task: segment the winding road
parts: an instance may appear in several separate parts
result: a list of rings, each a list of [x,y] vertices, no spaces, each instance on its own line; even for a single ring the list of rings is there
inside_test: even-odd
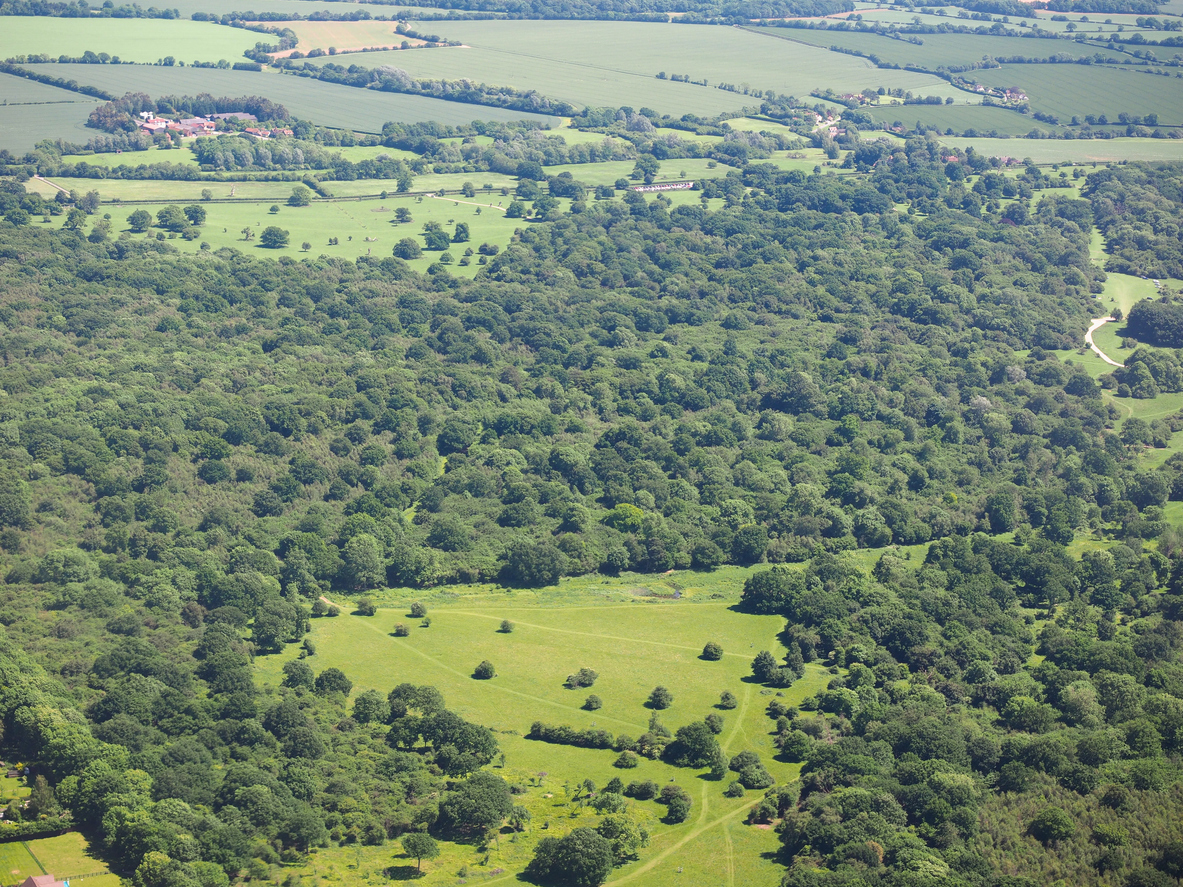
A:
[[[1105,362],[1115,367],[1124,367],[1124,364],[1117,362],[1104,353],[1094,342],[1094,332],[1101,328],[1105,324],[1116,319],[1111,316],[1093,319],[1091,325],[1085,335],[1085,340],[1090,349],[1101,359]]]

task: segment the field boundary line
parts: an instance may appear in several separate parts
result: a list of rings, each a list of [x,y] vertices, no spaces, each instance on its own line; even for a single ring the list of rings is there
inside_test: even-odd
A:
[[[40,869],[43,874],[49,874],[49,873],[25,840],[19,842],[23,846]]]
[[[488,688],[570,711],[577,712],[582,710],[575,707],[511,689],[485,680],[482,685]],[[471,675],[464,673],[445,664],[429,654],[410,645],[401,645],[395,644],[395,648],[406,649],[431,662],[441,668],[461,678],[470,679]],[[609,720],[633,729],[644,729],[641,725],[608,716],[601,716],[597,719]],[[388,634],[382,629],[364,622],[367,628],[386,636]]]
[[[525,622],[518,622],[519,625],[567,634],[633,643],[642,643],[693,652],[699,648],[644,639],[638,639],[558,628]],[[449,610],[448,612],[499,621],[500,617],[496,616],[458,610]],[[747,658],[744,654],[723,652],[725,656]]]

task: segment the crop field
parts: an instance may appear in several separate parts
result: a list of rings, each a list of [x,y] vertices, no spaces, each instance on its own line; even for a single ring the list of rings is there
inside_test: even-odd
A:
[[[864,109],[876,122],[889,124],[899,122],[911,128],[918,120],[930,127],[935,127],[942,131],[962,132],[972,129],[982,134],[1021,136],[1035,130],[1050,131],[1053,127],[1014,111],[1002,108],[978,105],[954,105],[894,104],[869,106]]]
[[[7,887],[18,884],[30,876],[42,874],[42,870],[23,843],[15,842],[0,843],[0,882]],[[4,832],[0,827],[0,836]]]
[[[95,102],[89,101],[45,104],[13,104],[0,106],[0,148],[5,148],[16,154],[21,154],[33,148],[37,142],[46,139],[60,139],[77,143],[84,143],[95,135],[95,131],[87,129],[85,125]]]
[[[97,65],[54,65],[48,72],[120,94],[129,91],[144,91],[153,95],[210,93],[217,96],[261,95],[282,104],[294,115],[330,127],[352,129],[359,132],[380,132],[384,124],[391,121],[412,122],[436,121],[446,125],[468,123],[474,120],[496,121],[535,120],[545,125],[557,125],[558,118],[419,96],[380,92],[326,83],[288,75],[208,69]]]
[[[776,867],[760,855],[774,853],[778,843],[772,831],[744,826],[741,818],[759,793],[735,800],[722,798],[721,786],[692,771],[649,761],[624,773],[611,767],[615,752],[545,744],[523,738],[533,720],[640,735],[651,716],[643,701],[657,683],[671,689],[675,703],[659,717],[671,731],[712,711],[722,690],[731,690],[741,702],[735,711],[725,711],[720,743],[730,755],[746,748],[758,752],[779,782],[795,778],[799,766],[775,760],[764,690],[748,680],[751,659],[762,648],[783,656],[777,637],[782,619],[739,614],[730,608],[748,571],[732,568],[718,575],[689,573],[666,577],[583,577],[540,592],[505,592],[488,588],[419,592],[386,592],[376,617],[345,616],[315,620],[311,637],[319,652],[308,661],[316,671],[339,666],[354,683],[354,693],[373,688],[385,694],[398,682],[430,683],[439,688],[454,711],[493,729],[507,758],[501,775],[529,789],[516,799],[533,812],[531,831],[517,838],[503,832],[483,872],[471,847],[449,844],[423,880],[428,884],[454,883],[456,870],[467,864],[471,875],[521,869],[546,822],[553,837],[592,819],[572,804],[569,789],[587,777],[602,785],[612,778],[674,780],[690,790],[695,804],[688,822],[671,826],[658,821],[661,809],[651,802],[633,802],[654,837],[640,861],[615,871],[608,883],[711,884],[730,868],[736,884],[777,884]],[[323,880],[344,880],[382,862],[382,855],[363,856],[351,849],[317,854],[309,864]],[[600,672],[593,691],[604,700],[600,711],[588,712],[581,707],[587,692],[564,689],[564,677],[582,666]],[[784,703],[793,704],[825,687],[830,675],[811,664],[805,677],[784,693]],[[293,652],[255,660],[260,680],[275,686]],[[423,628],[406,616],[406,605],[420,595],[430,608],[431,628]],[[496,664],[497,678],[475,681],[470,672],[483,658]],[[720,642],[727,654],[717,663],[698,657],[707,640]],[[390,636],[397,621],[412,626],[409,638]],[[515,622],[512,634],[497,631],[502,618]]]
[[[79,103],[92,106],[96,100],[76,92],[44,84],[22,77],[0,72],[0,106],[34,104]]]
[[[404,53],[372,54],[366,65],[392,64],[418,76],[474,79],[534,89],[551,96],[587,106],[649,106],[663,113],[717,113],[757,103],[751,97],[713,88],[720,82],[806,96],[811,89],[830,87],[842,92],[883,85],[943,96],[957,91],[944,81],[927,75],[877,69],[865,60],[733,28],[635,23],[549,21],[429,23],[432,30],[472,47]],[[656,79],[661,71],[707,80],[709,87]]]
[[[126,62],[153,63],[167,55],[188,63],[192,61],[215,62],[224,59],[231,61],[240,60],[244,51],[267,37],[253,32],[205,22],[156,19],[88,19],[67,18],[57,19],[49,26],[45,18],[29,16],[7,16],[0,32],[0,59],[24,54],[45,53],[55,57],[63,54],[74,57],[82,56],[85,51],[105,52]]]
[[[295,21],[284,23],[284,27],[290,29],[297,35],[298,43],[295,49],[303,53],[316,49],[328,50],[333,47],[342,52],[355,51],[373,47],[397,49],[405,39],[413,45],[422,45],[422,41],[410,40],[395,32],[396,21]],[[278,53],[282,56],[288,53]]]
[[[940,140],[942,144],[966,149],[971,147],[979,153],[988,156],[1010,156],[1033,159],[1037,164],[1064,162],[1082,163],[1119,162],[1123,160],[1156,162],[1183,161],[1183,139],[1146,139],[1128,138],[1081,140],[1032,139],[1001,139],[945,137]]]
[[[963,65],[979,61],[986,55],[997,57],[1022,56],[1041,59],[1060,54],[1079,58],[1097,55],[1120,62],[1128,56],[1102,48],[1078,44],[1071,40],[981,36],[957,34],[931,34],[917,35],[924,41],[921,45],[874,34],[835,30],[816,30],[777,28],[760,28],[758,32],[783,39],[824,47],[838,46],[877,56],[885,62],[900,65],[914,64],[933,69],[944,66]]]
[[[1019,86],[1029,95],[1033,110],[1052,114],[1065,121],[1075,115],[1082,118],[1089,114],[1105,114],[1114,120],[1121,111],[1140,116],[1152,113],[1158,114],[1160,124],[1183,124],[1183,79],[1139,73],[1137,69],[1099,66],[1059,65],[1006,65],[999,69],[973,71],[973,76],[979,83],[1000,87]]]

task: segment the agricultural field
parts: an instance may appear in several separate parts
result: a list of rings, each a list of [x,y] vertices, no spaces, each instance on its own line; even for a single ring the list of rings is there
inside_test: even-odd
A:
[[[84,143],[95,135],[95,131],[86,128],[86,122],[95,102],[63,102],[48,104],[12,104],[0,106],[0,146],[16,154],[21,154],[32,149],[40,141],[46,139],[59,139],[76,143]]]
[[[802,96],[814,88],[831,87],[840,92],[882,85],[943,96],[955,92],[946,82],[927,75],[875,69],[867,60],[769,38],[746,30],[696,26],[629,23],[549,21],[423,23],[446,38],[460,40],[468,47],[408,53],[372,54],[366,65],[391,64],[417,76],[473,79],[535,89],[547,95],[583,105],[649,107],[671,114],[713,114],[757,103],[750,97],[713,88],[720,82]],[[707,81],[708,87],[656,79],[661,71]]]
[[[198,163],[196,156],[185,145],[181,149],[152,147],[142,151],[107,152],[67,155],[66,162],[71,164],[84,163],[94,166],[104,166],[110,168],[125,166],[134,168],[139,166],[166,163],[197,167]]]
[[[447,125],[457,125],[477,120],[496,121],[535,120],[545,125],[557,125],[559,118],[418,96],[371,91],[271,72],[261,73],[208,69],[96,65],[54,65],[47,72],[119,94],[130,91],[142,91],[157,95],[194,95],[202,91],[221,96],[261,95],[282,104],[296,117],[313,120],[321,125],[363,132],[380,132],[384,123],[391,121],[412,122],[435,121]]]
[[[1065,162],[1080,163],[1096,163],[1128,161],[1164,162],[1183,161],[1183,140],[1171,139],[1148,139],[1128,138],[1081,140],[1035,139],[1001,139],[945,137],[940,140],[942,144],[967,149],[972,147],[976,151],[987,156],[1009,156],[1032,159],[1038,164]]]
[[[930,69],[969,64],[980,61],[983,56],[1002,57],[1022,56],[1041,59],[1060,54],[1077,58],[1098,55],[1119,62],[1129,57],[1107,49],[1078,44],[1071,40],[984,36],[955,34],[930,34],[916,35],[924,44],[917,45],[907,41],[874,34],[849,31],[776,28],[760,28],[760,33],[793,42],[800,42],[826,48],[837,46],[876,56],[886,63],[900,65],[914,64]]]
[[[1033,110],[1051,114],[1065,122],[1076,116],[1105,114],[1114,120],[1122,111],[1134,115],[1158,114],[1160,124],[1183,125],[1183,81],[1176,76],[1165,76],[1142,73],[1140,68],[1119,68],[1103,66],[1053,65],[1005,65],[998,69],[973,71],[976,82],[997,87],[1018,86],[1028,94]]]
[[[80,57],[87,51],[105,52],[123,61],[150,64],[170,55],[187,64],[192,61],[209,62],[241,60],[242,54],[267,36],[253,32],[205,22],[156,19],[89,19],[65,18],[54,21],[53,27],[47,27],[45,18],[26,16],[7,16],[0,37],[0,58],[39,53]]]
[[[670,688],[675,704],[659,716],[671,731],[710,712],[724,689],[740,699],[737,710],[725,711],[720,743],[730,755],[747,748],[758,753],[779,782],[794,779],[800,766],[775,761],[763,692],[748,676],[750,660],[761,648],[783,656],[777,637],[783,623],[780,619],[739,614],[730,608],[747,570],[725,569],[719,575],[687,573],[664,578],[637,576],[570,580],[544,592],[508,592],[479,587],[455,592],[386,592],[376,617],[345,616],[315,621],[311,637],[319,652],[309,662],[316,669],[340,667],[354,683],[354,694],[370,688],[385,693],[402,680],[435,685],[458,715],[493,728],[506,757],[502,775],[529,788],[516,799],[533,813],[531,830],[519,837],[503,833],[484,868],[471,846],[448,845],[445,857],[430,865],[425,884],[452,883],[461,865],[474,874],[522,868],[546,822],[557,835],[594,818],[571,803],[571,789],[586,777],[601,785],[618,775],[629,780],[675,781],[690,789],[695,804],[690,820],[676,827],[659,823],[660,808],[650,802],[633,802],[654,838],[638,862],[615,871],[609,883],[711,883],[730,867],[738,884],[777,884],[777,868],[760,855],[774,852],[778,843],[771,832],[742,825],[742,817],[756,796],[735,800],[723,798],[720,785],[689,771],[650,761],[623,773],[611,767],[616,753],[545,744],[523,738],[533,721],[640,734],[651,717],[644,700],[657,683]],[[344,879],[382,864],[382,856],[346,850],[316,854],[308,867],[323,879]],[[604,707],[591,713],[581,708],[587,692],[564,689],[564,677],[583,666],[600,672],[594,689]],[[809,666],[805,677],[784,693],[783,702],[791,705],[824,687],[830,676],[820,667]],[[256,660],[260,682],[277,686],[288,653]],[[406,617],[406,607],[421,596],[430,610],[430,629]],[[469,672],[483,658],[496,664],[497,678],[475,682]],[[722,661],[708,663],[698,656],[707,640],[719,642],[726,652]],[[413,626],[407,639],[390,636],[397,621]],[[503,618],[515,623],[511,634],[497,630]]]
[[[864,109],[876,122],[889,125],[898,122],[910,128],[919,120],[928,127],[934,127],[941,131],[963,132],[972,129],[979,133],[1016,136],[1025,135],[1033,130],[1049,131],[1055,128],[1011,109],[978,105],[881,104],[868,106]]]
[[[333,48],[342,53],[356,53],[365,49],[378,48],[391,50],[398,49],[404,40],[414,46],[423,46],[423,41],[406,38],[395,32],[396,21],[295,21],[284,23],[284,27],[294,32],[299,40],[295,49],[277,53],[274,57],[285,57],[295,50],[305,54],[314,49],[328,51]]]

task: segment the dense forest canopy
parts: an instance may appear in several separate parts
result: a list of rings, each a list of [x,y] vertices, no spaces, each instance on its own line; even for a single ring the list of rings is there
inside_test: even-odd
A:
[[[397,258],[261,260],[231,248],[183,256],[163,241],[118,235],[78,203],[59,233],[29,223],[62,208],[7,182],[0,191],[0,536],[5,572],[0,598],[3,744],[36,766],[36,805],[17,816],[29,835],[75,822],[97,835],[112,860],[142,887],[226,885],[329,842],[377,844],[404,834],[484,835],[515,814],[509,785],[496,774],[497,737],[453,713],[434,688],[407,684],[353,695],[349,675],[293,659],[279,688],[258,689],[250,660],[307,641],[310,618],[333,618],[322,594],[479,581],[545,588],[564,576],[770,563],[743,586],[742,609],[785,617],[786,660],[756,655],[753,677],[770,688],[790,686],[815,661],[834,669],[830,683],[798,710],[769,705],[781,756],[804,764],[801,783],[771,787],[750,820],[777,823],[788,884],[1171,884],[1183,864],[1179,759],[1183,737],[1183,542],[1163,511],[1183,496],[1183,461],[1146,468],[1145,451],[1168,446],[1183,417],[1124,420],[1086,370],[1055,352],[1078,348],[1105,276],[1088,258],[1093,221],[1107,234],[1114,261],[1168,261],[1138,226],[1165,230],[1179,170],[1132,167],[1091,173],[1082,200],[1065,197],[1033,166],[1008,177],[983,158],[927,140],[852,142],[851,177],[784,171],[756,159],[700,188],[717,209],[638,194],[598,201],[573,179],[541,176],[545,134],[511,133],[470,156],[514,164],[534,215],[470,282],[437,265],[421,276]],[[640,738],[535,723],[534,738],[667,761],[736,775],[739,790],[770,788],[758,758],[720,759],[710,718],[663,736],[655,720]],[[600,881],[627,854],[609,825],[542,842],[527,877],[561,883],[580,854],[601,860]],[[1149,348],[1109,381],[1143,397],[1183,387],[1183,371]],[[920,563],[886,549],[868,576],[845,552],[931,543]],[[238,138],[227,135],[202,144],[212,166]],[[690,800],[664,792],[671,822],[688,813]],[[447,150],[432,135],[392,131],[387,135]],[[231,152],[236,165],[262,167],[261,155]],[[601,795],[655,796],[637,784]],[[605,146],[632,160],[635,144]]]

